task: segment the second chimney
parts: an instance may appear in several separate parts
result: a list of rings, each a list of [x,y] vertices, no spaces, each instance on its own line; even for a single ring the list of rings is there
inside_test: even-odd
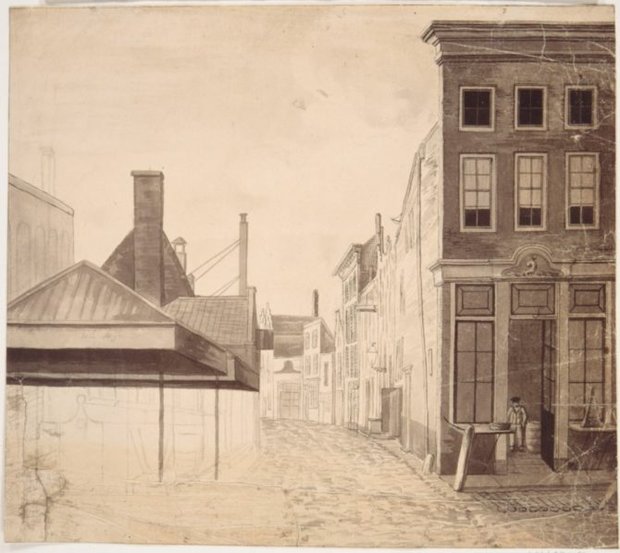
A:
[[[134,182],[134,290],[146,299],[159,306],[162,304],[163,290],[163,243],[162,239],[163,225],[163,173],[159,171],[132,171]]]
[[[318,319],[319,315],[319,293],[317,289],[314,289],[312,295],[312,316]]]
[[[248,263],[248,232],[247,213],[241,213],[240,216],[239,241],[239,295],[243,296],[247,295],[248,281],[247,275]]]

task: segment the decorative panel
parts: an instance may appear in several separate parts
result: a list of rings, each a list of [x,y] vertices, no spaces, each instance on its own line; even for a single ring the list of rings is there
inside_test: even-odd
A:
[[[456,316],[490,316],[494,315],[494,289],[493,285],[457,285],[456,290]]]
[[[513,284],[511,298],[512,315],[551,315],[555,313],[555,284]]]
[[[583,284],[574,284],[570,286],[570,313],[605,313],[605,284]]]

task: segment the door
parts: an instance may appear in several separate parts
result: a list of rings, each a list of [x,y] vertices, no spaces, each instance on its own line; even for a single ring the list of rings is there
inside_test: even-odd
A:
[[[556,360],[555,337],[555,325],[553,320],[544,320],[542,323],[542,341],[543,345],[542,360],[543,377],[542,386],[541,433],[541,457],[550,468],[554,470],[555,417],[555,395],[556,391],[555,380],[555,366]]]
[[[279,412],[280,418],[287,419],[299,419],[299,391],[287,389],[284,389],[279,392]]]
[[[392,437],[398,437],[401,433],[402,390],[401,388],[384,388],[381,390],[382,406],[381,420],[382,432]]]

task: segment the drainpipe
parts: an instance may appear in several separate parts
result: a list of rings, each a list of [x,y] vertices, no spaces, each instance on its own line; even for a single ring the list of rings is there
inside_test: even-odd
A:
[[[424,428],[425,459],[429,454],[430,447],[429,442],[429,419],[428,378],[428,369],[424,309],[423,299],[422,268],[421,260],[422,256],[422,243],[421,239],[422,223],[421,219],[422,207],[422,163],[425,157],[424,145],[422,145],[418,151],[417,168],[417,212],[417,231],[416,235],[417,269],[418,296],[419,304],[419,310],[421,322],[419,326],[423,355],[422,354],[424,373],[423,378],[425,414],[426,418]]]

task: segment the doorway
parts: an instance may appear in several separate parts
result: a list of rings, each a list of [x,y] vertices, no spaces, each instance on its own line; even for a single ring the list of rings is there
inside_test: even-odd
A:
[[[382,432],[387,434],[391,437],[399,437],[401,433],[402,395],[402,388],[384,388],[381,390],[382,406],[382,417],[381,426]]]
[[[554,456],[555,424],[555,320],[513,319],[510,321],[509,340],[508,385],[508,397],[519,396],[528,414],[528,422],[531,426],[526,433],[526,445],[530,451],[540,455],[547,465],[553,469]]]

